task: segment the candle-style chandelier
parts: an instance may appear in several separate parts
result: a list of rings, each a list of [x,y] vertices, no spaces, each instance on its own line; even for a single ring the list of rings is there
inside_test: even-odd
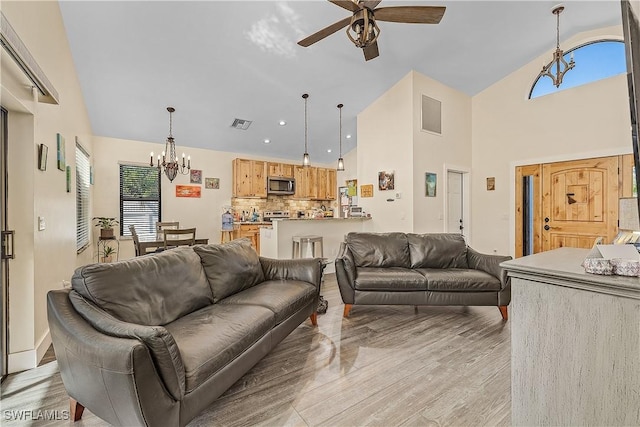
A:
[[[175,110],[173,107],[167,107],[170,117],[169,135],[166,140],[165,150],[162,154],[157,156],[157,163],[155,166],[161,171],[163,171],[171,182],[174,180],[178,173],[185,175],[190,173],[190,156],[187,157],[185,163],[185,153],[182,154],[182,163],[179,165],[176,153],[175,141],[172,135],[172,115]],[[154,167],[154,153],[151,152],[150,166]],[[168,161],[166,157],[168,154]]]
[[[559,38],[559,15],[564,11],[564,6],[559,5],[553,8],[552,13],[557,17],[557,42],[556,49],[553,54],[553,58],[551,62],[543,67],[538,77],[548,76],[552,79],[554,86],[559,87],[562,83],[563,78],[566,72],[574,68],[575,64],[572,51],[570,61],[568,64],[564,58],[564,52],[560,49]],[[555,76],[553,71],[555,65]]]

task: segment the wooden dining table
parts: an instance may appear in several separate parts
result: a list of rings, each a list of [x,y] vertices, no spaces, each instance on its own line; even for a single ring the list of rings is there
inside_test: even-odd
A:
[[[151,239],[140,236],[139,243],[139,248],[140,254],[146,254],[148,249],[152,249],[161,248],[165,246],[164,237],[163,235],[156,235],[155,239],[151,238]],[[195,244],[208,244],[209,238],[195,238]]]

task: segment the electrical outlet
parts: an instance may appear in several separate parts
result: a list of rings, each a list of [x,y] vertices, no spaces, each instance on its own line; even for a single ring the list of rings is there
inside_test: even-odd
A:
[[[45,218],[41,216],[39,216],[38,219],[38,230],[41,231],[45,230],[46,225],[45,220]]]
[[[395,198],[397,199],[401,199],[402,197],[402,193],[400,192],[396,192],[395,194]]]

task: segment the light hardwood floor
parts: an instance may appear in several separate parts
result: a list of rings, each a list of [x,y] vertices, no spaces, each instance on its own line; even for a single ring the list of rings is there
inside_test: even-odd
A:
[[[354,306],[349,318],[342,319],[343,306],[334,275],[328,275],[321,292],[329,302],[329,312],[318,317],[319,328],[313,328],[307,320],[203,413],[191,422],[190,426],[467,426],[473,425],[510,426],[510,339],[509,322],[503,322],[497,307],[422,307],[392,306]],[[68,411],[68,400],[54,358],[45,358],[38,368],[9,376],[2,384],[1,404],[3,414],[10,410],[51,411]],[[1,425],[53,425],[102,426],[107,424],[86,409],[82,420],[75,424],[69,421],[12,422],[3,416]]]

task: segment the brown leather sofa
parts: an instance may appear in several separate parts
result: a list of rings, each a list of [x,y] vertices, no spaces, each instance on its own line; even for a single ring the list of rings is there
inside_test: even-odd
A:
[[[354,232],[348,234],[341,246],[335,262],[336,276],[342,298],[345,305],[343,317],[347,317],[353,305],[455,305],[498,306],[504,320],[508,318],[507,307],[510,301],[510,279],[499,264],[512,258],[508,256],[488,255],[479,253],[466,245],[463,237],[459,234],[440,233],[436,234],[386,233],[364,233]]]
[[[315,326],[322,267],[321,259],[279,260],[259,258],[246,238],[221,245],[200,245],[189,248],[178,248],[111,264],[93,264],[78,268],[72,277],[72,290],[56,290],[48,293],[48,318],[55,351],[64,385],[71,399],[71,416],[77,421],[85,408],[113,425],[184,426],[209,405],[309,316]]]

